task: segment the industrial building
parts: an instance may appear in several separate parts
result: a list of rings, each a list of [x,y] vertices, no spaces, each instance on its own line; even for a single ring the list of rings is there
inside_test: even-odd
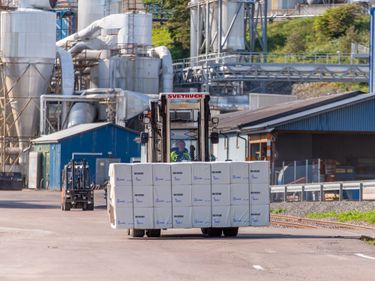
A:
[[[83,124],[32,140],[32,151],[30,154],[29,188],[47,188],[53,190],[60,190],[61,172],[64,166],[72,159],[83,159],[88,161],[91,181],[100,185],[106,182],[108,175],[108,167],[110,163],[124,162],[130,162],[132,158],[136,158],[140,157],[140,145],[135,142],[135,138],[139,135],[135,132],[115,124],[107,123],[94,123],[90,124]]]
[[[266,159],[271,161],[272,169],[272,180],[274,184],[298,182],[320,182],[342,180],[361,180],[373,178],[375,169],[375,151],[374,147],[375,137],[375,99],[374,95],[353,92],[349,93],[289,102],[253,111],[247,111],[224,114],[220,115],[219,128],[221,132],[221,143],[217,156],[219,160],[249,160]]]

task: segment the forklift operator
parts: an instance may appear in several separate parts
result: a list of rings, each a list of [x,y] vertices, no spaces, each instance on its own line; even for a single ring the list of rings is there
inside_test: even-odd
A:
[[[191,159],[189,152],[185,147],[186,145],[184,140],[178,140],[177,139],[176,144],[177,147],[172,148],[170,158],[171,158],[171,162],[175,162],[190,161]]]

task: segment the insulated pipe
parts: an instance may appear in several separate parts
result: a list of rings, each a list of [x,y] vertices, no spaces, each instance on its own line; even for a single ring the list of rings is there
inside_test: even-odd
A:
[[[158,56],[157,57],[161,59],[162,63],[162,74],[161,72],[162,80],[162,92],[173,92],[173,66],[172,57],[170,52],[168,48],[164,46],[159,46],[161,47],[157,47],[150,50],[150,53],[154,58],[156,54]]]
[[[87,40],[93,38],[98,31],[102,29],[119,29],[124,28],[124,24],[126,21],[126,14],[114,14],[96,21],[80,31],[69,36],[57,42],[56,45],[60,47],[64,47],[70,42]]]

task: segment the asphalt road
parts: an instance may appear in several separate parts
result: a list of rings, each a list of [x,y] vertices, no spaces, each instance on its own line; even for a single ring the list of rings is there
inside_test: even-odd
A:
[[[0,281],[17,280],[88,280],[92,281],[123,280],[129,281],[150,280],[154,281],[165,280],[218,280],[297,281],[375,281],[375,247],[359,241],[355,233],[327,229],[319,230],[284,229],[278,228],[244,228],[237,239],[211,239],[202,237],[199,230],[170,230],[163,233],[163,237],[156,239],[130,239],[125,232],[112,230],[109,225],[104,207],[100,206],[93,212],[84,212],[76,210],[69,212],[62,212],[59,208],[59,194],[48,192],[9,192],[1,191],[0,198]],[[100,205],[103,201],[100,195],[97,201]]]

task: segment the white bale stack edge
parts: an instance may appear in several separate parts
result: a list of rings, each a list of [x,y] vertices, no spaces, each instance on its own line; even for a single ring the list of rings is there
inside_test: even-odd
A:
[[[109,172],[110,179],[109,206],[112,227],[116,229],[154,229],[177,228],[191,228],[263,226],[269,225],[269,161],[254,161],[252,162],[202,162],[122,164],[111,164]]]

